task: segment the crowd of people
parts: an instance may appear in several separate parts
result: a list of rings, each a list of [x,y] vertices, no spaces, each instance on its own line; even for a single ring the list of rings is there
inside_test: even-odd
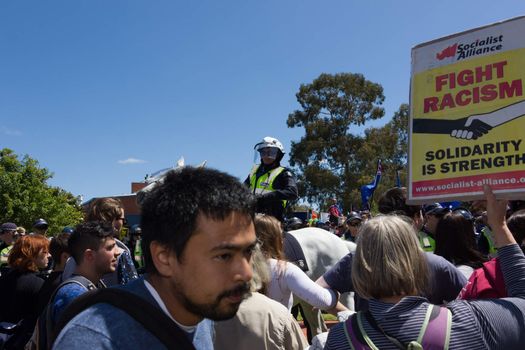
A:
[[[47,236],[48,223],[42,219],[35,221],[33,232],[26,234],[13,222],[2,223],[0,230],[2,267],[0,281],[1,309],[0,348],[11,349],[215,349],[420,349],[521,349],[525,343],[525,212],[520,201],[509,202],[496,199],[490,187],[484,187],[486,200],[458,205],[431,203],[424,206],[407,204],[406,189],[397,187],[384,192],[377,202],[379,214],[373,215],[368,211],[343,213],[334,197],[331,201],[328,222],[313,225],[325,229],[354,247],[314,282],[291,255],[285,230],[299,230],[307,224],[295,218],[285,218],[286,208],[299,194],[291,170],[280,165],[285,149],[276,138],[266,137],[254,147],[262,162],[254,166],[244,183],[225,173],[212,169],[187,167],[169,172],[141,201],[141,224],[132,228],[123,240],[119,234],[126,222],[123,204],[114,198],[100,198],[90,203],[82,223],[59,234]],[[340,322],[324,333],[308,341],[291,312],[295,297],[337,316]],[[354,291],[355,304],[351,310],[339,301],[340,294]]]

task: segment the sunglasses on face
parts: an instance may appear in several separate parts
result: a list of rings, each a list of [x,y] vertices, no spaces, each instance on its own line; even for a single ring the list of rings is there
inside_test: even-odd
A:
[[[361,226],[361,222],[353,222],[349,224],[349,226],[356,227],[357,227]]]

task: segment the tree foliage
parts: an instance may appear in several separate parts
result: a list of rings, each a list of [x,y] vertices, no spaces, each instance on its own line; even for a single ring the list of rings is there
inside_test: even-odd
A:
[[[21,161],[12,150],[5,148],[0,153],[0,209],[0,222],[13,222],[30,230],[34,221],[39,218],[43,218],[50,224],[48,233],[56,233],[61,231],[64,226],[78,224],[82,219],[82,212],[77,200],[72,194],[57,187],[48,186],[47,181],[52,178],[52,174],[45,168],[40,167],[38,161],[26,155]]]
[[[360,201],[360,194],[359,189],[362,184],[366,184],[371,182],[376,171],[377,167],[377,160],[381,158],[383,171],[381,180],[375,192],[375,196],[382,193],[396,184],[396,169],[399,173],[402,187],[406,185],[406,170],[408,146],[408,124],[409,110],[407,104],[402,104],[391,120],[383,126],[378,128],[369,128],[365,130],[363,145],[359,150],[357,157],[368,161],[363,163],[362,176],[358,189],[356,189],[352,198],[356,200]]]
[[[395,170],[405,166],[407,157],[408,119],[408,105],[402,105],[389,123],[382,127],[366,129],[364,135],[358,135],[355,129],[369,121],[383,118],[384,111],[381,106],[384,100],[382,85],[368,81],[361,74],[341,73],[336,75],[322,74],[310,84],[302,84],[296,96],[301,108],[288,115],[287,124],[289,128],[300,127],[304,128],[305,134],[298,142],[292,142],[290,154],[290,165],[295,169],[298,179],[300,195],[310,203],[317,203],[322,209],[326,208],[327,198],[336,196],[346,211],[360,207],[360,187],[372,181],[376,171],[378,158],[382,160],[384,170],[390,177],[388,187],[392,187],[394,183]]]

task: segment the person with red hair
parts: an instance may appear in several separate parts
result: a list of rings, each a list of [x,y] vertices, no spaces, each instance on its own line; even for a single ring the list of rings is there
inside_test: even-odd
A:
[[[8,264],[11,270],[7,273],[2,275],[0,279],[0,299],[2,302],[2,307],[0,310],[0,321],[14,323],[19,323],[21,320],[20,330],[17,334],[16,341],[20,344],[25,344],[29,338],[35,326],[38,315],[38,308],[37,306],[38,294],[45,281],[38,275],[39,270],[47,267],[49,256],[49,243],[48,239],[40,235],[30,235],[22,237],[16,241],[12,248],[8,258]]]

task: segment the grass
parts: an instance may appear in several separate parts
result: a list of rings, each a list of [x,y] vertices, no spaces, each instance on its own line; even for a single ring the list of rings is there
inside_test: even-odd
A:
[[[322,316],[325,322],[326,321],[337,321],[337,317],[331,314],[326,313],[322,312]],[[298,321],[302,321],[303,319],[301,314],[299,314],[297,318]]]

